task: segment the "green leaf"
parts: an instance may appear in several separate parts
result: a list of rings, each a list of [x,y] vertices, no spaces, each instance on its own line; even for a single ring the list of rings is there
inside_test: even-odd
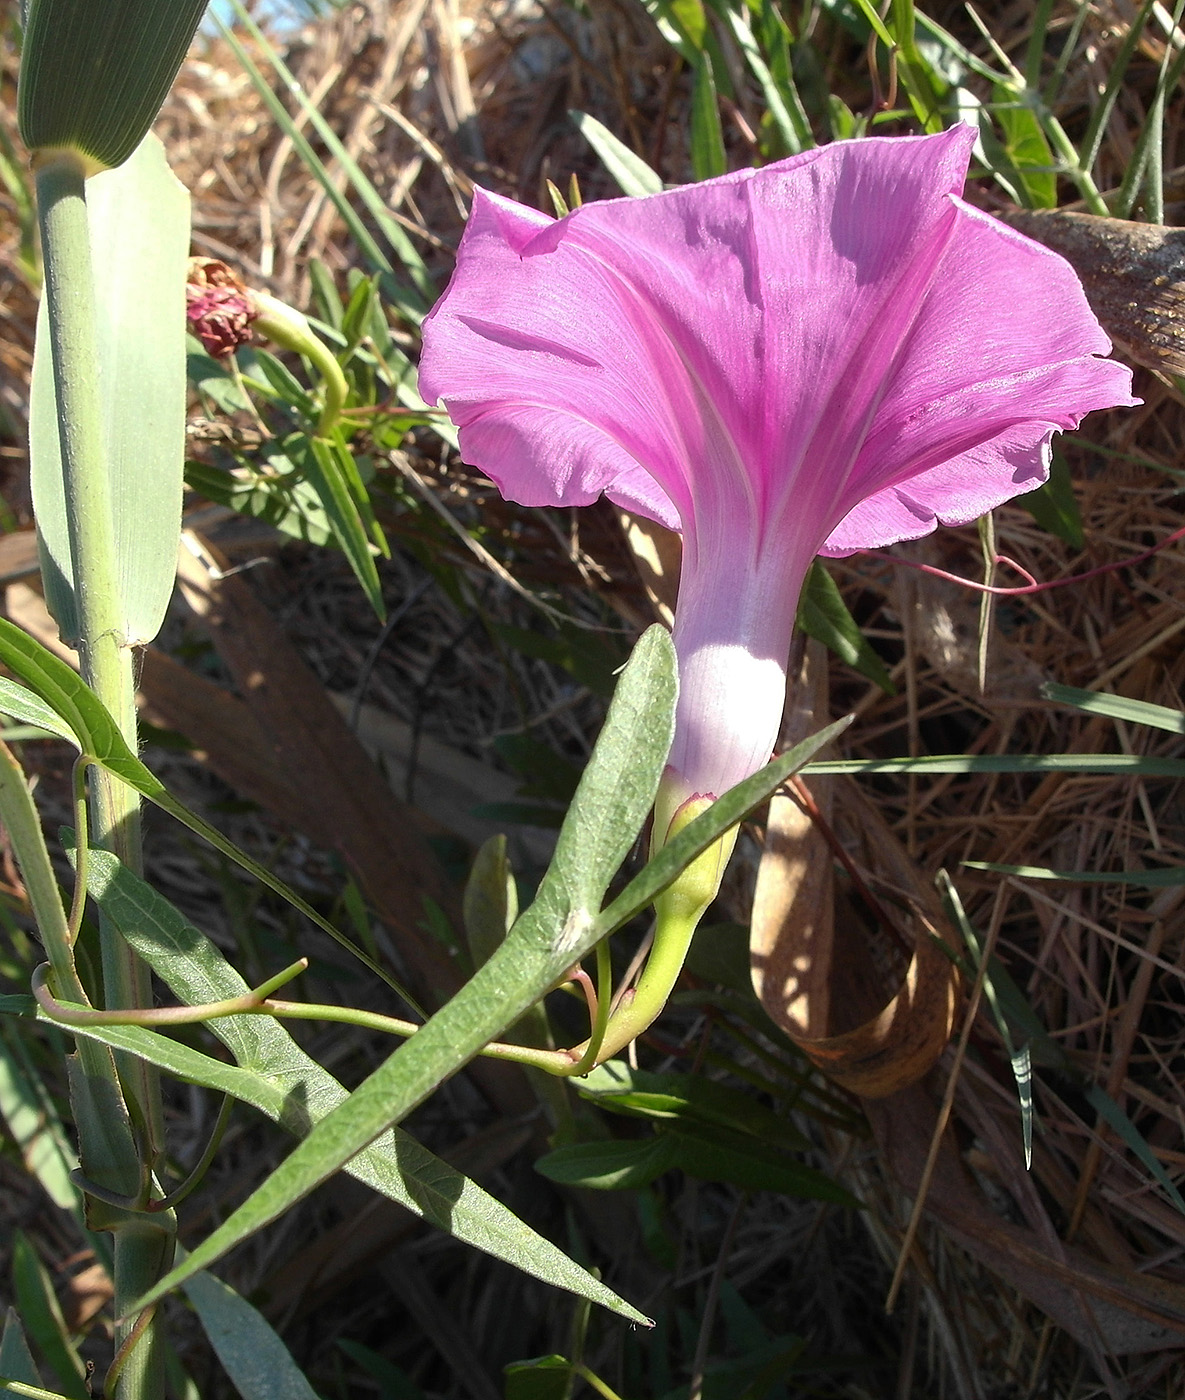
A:
[[[679,1147],[673,1136],[655,1135],[637,1140],[566,1144],[538,1158],[534,1168],[548,1179],[567,1186],[601,1190],[632,1190],[646,1185],[673,1168],[677,1162]]]
[[[1119,1105],[1098,1085],[1083,1078],[1069,1059],[1062,1045],[1052,1039],[1020,989],[999,960],[993,957],[989,962],[988,983],[992,989],[991,1003],[1004,1044],[1012,1060],[1021,1105],[1026,1157],[1031,1154],[1031,1113],[1032,1109],[1030,1047],[1025,1046],[1015,1053],[1005,1018],[1028,1036],[1039,1061],[1065,1076],[1085,1097],[1098,1114],[1116,1133],[1128,1148],[1152,1174],[1177,1209],[1185,1215],[1185,1201],[1148,1143]],[[980,949],[979,939],[966,917],[956,891],[945,872],[940,872],[938,884],[948,909],[959,925],[978,959]]]
[[[345,554],[376,615],[381,621],[386,615],[376,563],[364,524],[332,444],[322,438],[310,438],[299,446],[293,444],[288,451],[317,494],[338,544]]]
[[[471,814],[484,820],[506,826],[532,826],[547,830],[560,829],[565,812],[561,806],[535,803],[508,801],[478,804],[471,809]]]
[[[316,411],[313,399],[308,390],[275,354],[258,346],[239,352],[247,371],[266,382],[260,386],[274,400],[287,406],[307,418],[313,417]]]
[[[764,801],[793,773],[804,767],[813,754],[823,748],[847,728],[850,722],[849,717],[835,722],[802,742],[723,795],[670,841],[601,913],[596,922],[601,936],[607,936],[650,905],[682,869]]]
[[[409,274],[415,289],[397,284],[393,276],[383,277],[384,292],[408,319],[417,325],[438,293],[411,239],[392,215],[386,203],[327,120],[302,91],[299,83],[240,0],[231,0],[236,15],[251,34],[254,44],[275,70],[283,90],[295,97],[308,121],[346,175],[374,222]],[[394,267],[372,236],[370,229],[314,150],[302,128],[304,123],[294,119],[270,82],[262,72],[227,21],[216,12],[212,16],[219,31],[235,53],[256,90],[303,163],[339,213],[364,256],[376,270],[393,275]]]
[[[815,142],[798,94],[792,80],[782,86],[775,78],[747,21],[747,14],[724,3],[716,8],[729,29],[749,68],[762,90],[771,121],[779,136],[787,154],[797,154],[814,146]]]
[[[0,660],[20,677],[39,699],[51,708],[68,728],[75,743],[128,781],[146,781],[158,788],[162,786],[133,754],[107,711],[70,666],[7,619],[0,618]]]
[[[672,1143],[672,1165],[699,1179],[728,1183],[749,1190],[767,1190],[797,1198],[826,1200],[850,1208],[859,1208],[860,1203],[839,1185],[824,1174],[752,1138],[731,1134],[720,1128],[701,1125],[683,1124],[678,1129],[663,1129],[659,1137]]]
[[[695,67],[707,36],[707,15],[700,0],[641,0],[642,5],[650,15],[664,40],[673,47],[690,67]]]
[[[474,968],[483,965],[503,943],[518,914],[517,887],[507,854],[507,838],[500,834],[489,837],[477,851],[463,894],[462,915],[467,943]]]
[[[528,1360],[510,1363],[504,1369],[505,1383],[503,1400],[568,1400],[572,1365],[563,1356],[553,1354]]]
[[[52,1282],[28,1237],[18,1229],[12,1237],[12,1265],[13,1289],[20,1317],[27,1334],[56,1375],[59,1385],[72,1400],[89,1400],[86,1370],[70,1340]]]
[[[60,1392],[50,1391],[39,1387],[26,1384],[18,1380],[0,1378],[0,1391],[24,1397],[28,1400],[70,1400],[70,1397],[62,1396]]]
[[[243,1400],[317,1400],[316,1395],[278,1334],[258,1311],[232,1288],[203,1270],[185,1284],[185,1291],[218,1358]]]
[[[1084,548],[1085,538],[1081,515],[1068,464],[1060,454],[1055,454],[1052,459],[1048,480],[1039,487],[1016,498],[1016,504],[1027,510],[1039,525],[1077,550]]]
[[[656,193],[663,188],[661,178],[645,161],[622,142],[604,125],[588,114],[573,109],[568,115],[589,143],[625,195],[635,197]]]
[[[332,273],[321,259],[315,257],[309,260],[308,268],[313,300],[318,315],[336,331],[341,332],[344,308],[336,287]]]
[[[828,570],[819,560],[815,560],[808,574],[799,605],[797,625],[805,634],[823,643],[847,664],[891,695],[896,693],[895,687],[882,661],[865,637],[850,612],[837,585]]]
[[[0,1376],[32,1386],[41,1387],[41,1379],[25,1338],[18,1315],[10,1306],[6,1311],[3,1333],[0,1337]]]
[[[1010,754],[948,755],[901,758],[847,760],[825,760],[812,763],[803,771],[815,775],[835,774],[854,775],[885,773],[927,776],[979,773],[1025,773],[1036,774],[1054,772],[1130,776],[1185,777],[1185,760],[1151,756],[1118,754],[1032,754]]]
[[[1098,1084],[1088,1084],[1084,1090],[1087,1099],[1099,1115],[1154,1177],[1178,1211],[1185,1215],[1185,1200],[1146,1140],[1116,1102]]]
[[[497,755],[525,781],[518,791],[520,796],[568,804],[571,800],[579,783],[581,771],[577,765],[555,750],[551,745],[526,734],[501,735],[493,744]]]
[[[965,867],[1012,875],[1022,878],[1061,881],[1069,883],[1112,884],[1141,888],[1173,888],[1185,885],[1185,865],[1143,870],[1091,871],[1074,871],[1024,865],[1009,865],[989,862],[963,861]]]
[[[1035,113],[1024,104],[1015,90],[1006,85],[997,85],[992,109],[1004,136],[1003,150],[1009,166],[1022,192],[1025,207],[1037,209],[1052,209],[1057,207],[1056,162]]]
[[[262,520],[290,537],[321,546],[333,543],[334,537],[321,502],[312,486],[295,475],[287,459],[278,453],[270,455],[269,464],[286,463],[288,475],[239,477],[219,467],[196,461],[186,462],[185,477],[187,486],[210,501],[227,507],[245,516]]]
[[[890,50],[895,50],[897,46],[897,40],[886,28],[878,7],[873,5],[872,0],[851,0],[854,5],[883,44]]]
[[[203,399],[209,399],[216,409],[229,416],[238,413],[251,411],[251,402],[241,383],[224,362],[217,360],[200,349],[200,343],[192,335],[187,337],[186,375]]]
[[[711,62],[706,55],[700,55],[694,68],[690,132],[690,152],[695,180],[704,180],[724,174],[729,169],[720,118],[718,98]]]
[[[341,1084],[297,1045],[282,1023],[267,1015],[237,1015],[210,1021],[207,1028],[228,1047],[236,1062],[231,1066],[154,1031],[137,1027],[75,1027],[73,1033],[137,1055],[177,1078],[227,1094],[251,1105],[299,1137],[349,1098]],[[351,1175],[468,1244],[568,1290],[612,1307],[617,1297],[512,1214],[508,1209],[397,1127],[379,1137],[344,1167]],[[104,851],[92,851],[90,889],[103,911],[181,1003],[197,1005],[244,995],[247,985],[214,945],[151,887]]]
[[[916,36],[916,19],[913,0],[892,0],[892,17],[896,40],[895,48],[898,77],[908,96],[915,113],[924,130],[932,134],[943,130],[941,109],[948,84],[927,60],[918,47]]]
[[[341,330],[349,349],[356,347],[369,333],[369,327],[377,302],[375,282],[370,279],[362,278],[358,282],[352,293],[343,316]]]
[[[189,236],[189,195],[170,172],[161,142],[149,135],[126,165],[90,179],[87,188],[95,288],[104,442],[110,480],[121,615],[128,643],[141,646],[156,636],[172,593],[180,532],[185,434],[186,372],[185,289]],[[30,443],[33,499],[38,528],[47,603],[67,640],[78,637],[74,571],[67,522],[46,299],[41,300],[30,402]]]
[[[1017,1051],[1010,1030],[1009,1006],[1015,1007],[1019,998],[1023,1002],[1019,989],[1007,974],[998,958],[992,954],[985,970],[984,993],[1014,1073],[1021,1116],[1026,1169],[1031,1169],[1033,1112],[1031,1048],[1027,1042]],[[976,974],[982,962],[984,943],[965,912],[959,893],[945,870],[940,870],[934,880],[949,918],[959,930],[971,955],[971,962],[962,968],[969,975]],[[1036,1020],[1027,1003],[1023,1003],[1025,1012]]]
[[[366,483],[373,478],[373,464],[368,458],[356,459],[339,433],[328,445],[370,540],[383,558],[390,558],[390,549],[382,529],[375,516]]]
[[[198,835],[286,901],[359,959],[366,967],[414,1006],[414,1000],[382,966],[360,949],[266,867],[250,858],[216,829],[172,797],[157,777],[133,754],[104,706],[67,664],[6,619],[0,618],[0,660],[16,673],[66,723],[80,749]]]
[[[1051,701],[1072,706],[1087,712],[1180,734],[1185,734],[1185,712],[1121,696],[1096,692],[1049,682],[1041,686],[1042,694]]]
[[[368,1373],[379,1385],[379,1400],[428,1400],[422,1389],[413,1383],[403,1370],[370,1348],[348,1339],[338,1339],[338,1347]]]
[[[56,712],[31,691],[4,677],[0,677],[0,712],[13,718],[19,719],[55,735],[73,744],[77,744],[77,739],[70,727],[58,716]]]
[[[53,1202],[62,1209],[79,1212],[80,1195],[69,1174],[77,1165],[77,1158],[69,1142],[52,1099],[30,1063],[22,1040],[7,1026],[0,1026],[0,1112],[30,1176],[37,1180]],[[13,1375],[0,1364],[0,1374]]]
[[[519,917],[504,943],[458,994],[356,1089],[347,1102],[331,1113],[242,1206],[139,1303],[153,1300],[277,1217],[425,1099],[445,1079],[523,1014],[603,935],[594,914],[606,887],[630,848],[653,802],[672,736],[677,668],[671,639],[663,628],[653,627],[642,636],[623,674],[603,729],[557,843],[556,854],[532,905]],[[620,1302],[615,1309],[639,1321],[642,1314]]]
[[[647,1139],[563,1145],[539,1159],[535,1169],[550,1179],[569,1186],[606,1190],[637,1189],[676,1167],[699,1179],[729,1183],[749,1190],[770,1190],[800,1198],[829,1200],[852,1208],[860,1204],[829,1177],[754,1139],[703,1126],[664,1128]]]
[[[485,624],[493,637],[524,655],[547,661],[567,671],[576,681],[596,694],[609,697],[613,694],[616,677],[626,659],[626,653],[616,638],[610,639],[556,619],[550,619],[546,632],[491,621]]]
[[[715,1125],[791,1151],[808,1149],[811,1143],[788,1120],[757,1102],[752,1096],[732,1086],[695,1075],[650,1072],[633,1069],[623,1060],[611,1060],[597,1067],[575,1083],[580,1095],[609,1110],[674,1123],[684,1122]]]

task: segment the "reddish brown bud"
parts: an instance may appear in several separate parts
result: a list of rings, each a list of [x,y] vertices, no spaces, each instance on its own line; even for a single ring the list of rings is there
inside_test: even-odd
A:
[[[216,358],[226,358],[239,346],[251,341],[251,322],[258,316],[246,287],[226,263],[215,259],[191,258],[186,289],[187,315],[191,330],[201,341],[208,353]]]

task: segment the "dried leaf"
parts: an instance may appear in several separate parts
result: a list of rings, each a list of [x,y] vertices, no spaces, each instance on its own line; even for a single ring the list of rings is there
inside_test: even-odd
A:
[[[907,969],[895,979],[890,968],[880,969],[853,907],[835,896],[832,850],[821,828],[792,796],[776,795],[771,801],[765,852],[759,869],[751,932],[751,958],[754,987],[768,1014],[831,1079],[863,1097],[881,1098],[914,1083],[932,1067],[950,1037],[959,977],[949,957],[927,928],[946,930],[941,910],[897,842],[852,787],[845,790],[844,809],[857,811],[867,845],[875,845],[877,857],[893,856],[892,884],[907,889],[916,901],[916,941]],[[789,743],[826,712],[826,669],[821,647],[812,642],[787,723]],[[810,791],[825,821],[832,800],[829,780],[814,779]]]

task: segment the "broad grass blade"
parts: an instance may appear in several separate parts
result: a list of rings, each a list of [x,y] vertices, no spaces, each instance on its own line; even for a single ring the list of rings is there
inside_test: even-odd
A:
[[[183,481],[186,383],[185,284],[189,237],[189,195],[170,172],[161,143],[150,134],[124,166],[92,177],[87,186],[96,299],[106,458],[110,475],[122,620],[127,644],[143,645],[157,634],[172,592],[180,530]],[[30,446],[33,499],[39,534],[46,599],[65,639],[77,638],[76,584],[68,531],[47,308],[43,299],[39,314],[30,404]]]
[[[98,167],[116,167],[126,161],[144,137],[155,118],[181,64],[206,7],[207,0],[122,0],[118,5],[109,0],[37,0],[27,5],[18,98],[20,133],[29,150],[72,146]]]

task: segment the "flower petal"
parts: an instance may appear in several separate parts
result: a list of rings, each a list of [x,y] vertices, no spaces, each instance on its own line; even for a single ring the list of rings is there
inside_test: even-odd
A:
[[[642,309],[623,307],[615,274],[590,257],[568,232],[581,210],[559,224],[540,215],[521,217],[518,206],[478,189],[451,285],[426,322],[419,383],[426,399],[444,401],[459,429],[463,453],[496,481],[507,496],[527,504],[586,504],[604,491],[624,505],[674,525],[680,516],[664,487],[665,478],[682,480],[681,463],[689,451],[702,449],[698,409],[689,400],[691,389],[673,346],[662,342]]]
[[[743,511],[751,531],[759,535],[768,499],[813,466],[804,460],[813,425],[854,411],[849,361],[864,347],[862,368],[869,372],[869,337],[891,350],[911,321],[954,217],[948,197],[960,188],[973,134],[958,127],[938,138],[871,139],[816,150],[777,164],[645,198],[589,204],[556,223],[479,190],[449,291],[426,323],[420,387],[429,401],[442,398],[461,431],[462,448],[516,500],[584,503],[601,491],[668,522],[676,513],[687,531],[712,510]],[[650,475],[671,505],[639,488],[637,466]],[[902,282],[912,278],[912,296],[902,296]]]
[[[718,794],[766,761],[780,721],[786,659],[800,585],[815,552],[842,553],[926,534],[938,521],[961,523],[1044,480],[1051,437],[1095,408],[1131,403],[1129,370],[1101,358],[1110,348],[1068,263],[959,199],[975,133],[960,126],[936,136],[839,142],[770,166],[642,198],[589,204],[558,221],[478,190],[450,288],[426,322],[420,386],[429,401],[442,401],[459,427],[462,452],[514,499],[529,504],[586,504],[600,494],[684,532],[684,554],[675,631],[681,686],[670,764],[686,794]]]
[[[880,410],[845,481],[847,515],[829,535],[824,553],[841,554],[927,533],[938,523],[964,523],[1046,479],[1052,433],[1076,427],[1086,413],[1098,408],[1133,404],[1130,369],[1101,357],[1111,345],[1089,308],[1076,274],[1065,259],[957,200],[959,224],[943,256],[932,294],[919,312],[908,343],[885,384]]]

